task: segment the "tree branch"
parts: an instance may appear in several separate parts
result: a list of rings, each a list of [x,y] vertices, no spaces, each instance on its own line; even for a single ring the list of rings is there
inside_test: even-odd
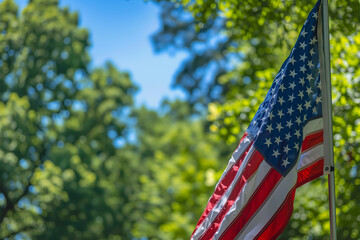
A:
[[[5,236],[1,236],[2,238],[0,239],[4,239],[9,238],[13,236],[22,232],[34,229],[38,226],[35,225],[28,225],[30,226],[26,226],[19,230],[14,232],[12,232]]]
[[[0,190],[1,192],[4,196],[6,201],[6,205],[3,211],[1,212],[0,217],[0,224],[1,224],[6,215],[8,211],[13,209],[15,204],[12,202],[8,194],[8,192],[3,183],[0,183]]]
[[[16,205],[29,191],[29,189],[32,184],[31,185],[31,180],[37,167],[38,167],[44,162],[46,151],[44,146],[42,150],[39,154],[39,156],[40,162],[33,167],[29,177],[28,178],[27,183],[24,189],[20,195],[14,200],[13,200],[9,197],[8,192],[6,188],[3,184],[4,183],[0,183],[0,191],[4,196],[6,201],[6,205],[4,209],[5,210],[1,212],[0,217],[0,224],[1,224],[9,211],[13,211]]]

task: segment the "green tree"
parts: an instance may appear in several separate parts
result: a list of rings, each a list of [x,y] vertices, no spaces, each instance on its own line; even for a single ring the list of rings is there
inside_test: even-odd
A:
[[[58,0],[32,0],[20,14],[16,5],[12,0],[5,0],[0,5],[0,192],[0,238],[19,236],[42,239],[131,239],[130,228],[137,217],[136,210],[137,206],[133,198],[138,186],[137,175],[139,162],[131,146],[123,146],[127,141],[126,119],[136,88],[130,79],[129,74],[120,72],[110,63],[94,70],[88,69],[89,57],[87,52],[89,45],[87,30],[78,27],[78,15],[58,6]]]
[[[51,200],[52,204],[44,203],[39,207],[46,210],[47,214],[43,216],[45,222],[44,231],[37,237],[47,239],[67,239],[71,238],[78,239],[120,239],[118,238],[130,239],[130,227],[135,220],[136,214],[134,210],[136,206],[134,199],[134,194],[137,190],[137,174],[139,162],[130,147],[116,147],[116,141],[124,138],[125,123],[119,120],[124,117],[124,109],[132,103],[132,95],[135,89],[127,74],[121,73],[109,63],[105,68],[95,69],[82,84],[91,85],[78,91],[75,100],[80,106],[73,105],[68,117],[60,124],[54,124],[57,144],[51,148],[49,155],[48,168],[58,172],[64,196],[59,201]],[[49,177],[49,172],[40,170],[34,174],[33,180],[37,187],[38,191],[49,192],[48,186],[43,186],[42,182]]]
[[[73,95],[73,89],[65,84],[67,79],[74,79],[76,71],[84,71],[88,60],[85,49],[88,45],[88,34],[86,30],[77,28],[77,14],[72,14],[66,9],[58,9],[55,1],[33,1],[19,17],[17,7],[13,1],[6,0],[0,4],[0,26],[1,30],[0,45],[1,52],[0,67],[0,96],[2,103],[1,144],[0,148],[1,158],[1,182],[2,204],[0,217],[2,237],[22,229],[35,228],[31,216],[36,215],[37,210],[36,205],[29,205],[25,196],[31,195],[34,190],[31,183],[33,175],[46,159],[51,143],[48,138],[47,130],[44,125],[42,116],[50,116],[57,111],[51,110],[51,104],[57,100],[59,107],[58,112],[66,109],[65,100]],[[28,216],[25,221],[20,221],[23,216],[17,216],[16,211],[19,207]]]
[[[224,86],[216,97],[208,106],[208,118],[212,123],[210,129],[220,135],[228,144],[238,141],[238,134],[246,129],[263,99],[278,70],[293,46],[308,13],[316,2],[312,1],[251,1],[226,0],[180,1],[173,0],[175,10],[163,14],[163,27],[154,40],[164,37],[167,41],[164,50],[174,48],[188,51],[190,56],[199,57],[183,79],[184,83],[178,80],[174,83],[189,92],[189,102],[193,102],[193,93],[209,93],[201,91],[204,87],[210,89],[217,84]],[[359,85],[360,73],[359,69],[360,39],[359,17],[360,7],[359,1],[350,1],[336,0],[329,3],[333,92],[334,129],[337,193],[338,232],[341,239],[358,239],[360,235],[358,228],[360,207],[354,202],[359,198],[359,167],[360,163],[359,112]],[[297,194],[303,196],[296,198],[294,215],[288,227],[280,239],[302,239],[308,237],[315,239],[328,239],[329,228],[326,192],[327,186],[325,180],[320,179],[302,187]],[[202,74],[200,79],[194,78],[199,70],[203,69],[203,61],[208,55],[206,47],[200,55],[196,45],[202,44],[207,46],[211,31],[219,34],[219,38],[232,41],[223,48],[218,48],[218,54],[209,61],[222,61],[231,62],[227,56],[240,56],[232,67],[222,74],[209,78]],[[181,45],[186,36],[191,36],[195,40],[193,44]],[[184,10],[191,14],[194,18],[185,17],[179,13]],[[209,24],[217,21],[223,22],[219,29]],[[186,90],[192,83],[195,89]],[[182,78],[183,67],[178,77]],[[196,83],[202,80],[200,88]],[[184,24],[168,24],[178,22]],[[311,193],[316,191],[316,196]],[[210,51],[216,51],[210,47]]]

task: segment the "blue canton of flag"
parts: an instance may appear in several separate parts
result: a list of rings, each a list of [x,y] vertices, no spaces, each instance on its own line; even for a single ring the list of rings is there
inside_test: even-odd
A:
[[[303,139],[303,131],[304,127],[308,121],[322,116],[321,100],[320,69],[317,33],[317,25],[319,1],[309,15],[302,29],[299,37],[288,58],[283,64],[263,102],[260,106],[247,131],[249,136],[253,138],[255,147],[264,157],[267,162],[281,174],[285,176],[296,164],[300,152]]]

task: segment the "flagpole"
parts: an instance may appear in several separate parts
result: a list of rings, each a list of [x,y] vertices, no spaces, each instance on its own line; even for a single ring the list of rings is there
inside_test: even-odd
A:
[[[324,125],[324,170],[328,175],[329,203],[330,221],[330,232],[331,240],[337,240],[336,227],[336,218],[335,195],[334,156],[333,149],[332,108],[331,85],[330,54],[329,31],[328,1],[329,0],[322,0],[321,15],[322,34],[323,58],[323,65],[321,74],[323,75],[322,82],[323,113]]]

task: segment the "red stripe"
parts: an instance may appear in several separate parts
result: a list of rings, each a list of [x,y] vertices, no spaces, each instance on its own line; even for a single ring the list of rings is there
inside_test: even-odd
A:
[[[197,224],[197,225],[192,235],[194,234],[197,229],[201,224],[209,213],[216,205],[228,188],[236,175],[239,169],[252,144],[249,144],[248,148],[247,148],[244,152],[237,160],[237,161],[233,166],[218,184],[205,209]],[[240,142],[239,145],[244,139],[247,135],[247,133],[245,133]]]
[[[265,227],[259,233],[254,239],[263,240],[270,240],[275,239],[282,233],[289,221],[291,217],[293,210],[293,205],[296,189],[295,185],[290,192],[288,194],[285,200],[273,217]]]
[[[311,181],[323,175],[324,161],[323,157],[322,159],[320,159],[308,167],[298,172],[297,187],[299,187],[310,181]]]
[[[256,213],[258,209],[264,202],[268,197],[282,176],[275,169],[271,169],[267,175],[262,182],[254,192],[252,196],[242,210],[229,226],[223,233],[219,239],[234,239],[239,233],[245,225],[252,217]]]
[[[301,150],[302,152],[305,151],[310,148],[318,144],[323,142],[323,132],[322,130],[319,132],[317,132],[313,134],[306,136],[302,144],[302,148]]]
[[[238,181],[235,185],[227,201],[221,210],[212,223],[202,235],[199,239],[211,239],[216,232],[220,225],[223,219],[228,211],[234,203],[248,179],[255,173],[261,163],[264,159],[262,155],[257,151],[255,151],[253,155],[251,157],[249,161]]]

